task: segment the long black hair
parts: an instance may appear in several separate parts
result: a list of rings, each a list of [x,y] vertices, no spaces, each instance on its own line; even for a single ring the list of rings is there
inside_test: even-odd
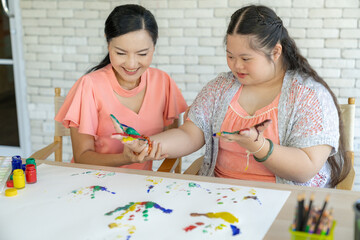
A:
[[[330,93],[336,106],[339,118],[339,122],[340,136],[338,153],[334,156],[329,157],[328,160],[332,170],[330,185],[334,187],[346,177],[350,170],[351,166],[350,159],[347,158],[344,148],[343,127],[339,106],[336,97],[327,84],[317,73],[308,62],[301,54],[294,41],[289,35],[287,30],[283,25],[282,21],[273,10],[265,6],[260,6],[251,5],[242,8],[233,13],[227,31],[227,35],[239,34],[252,36],[250,43],[250,47],[257,51],[262,51],[269,60],[271,60],[271,51],[278,42],[282,45],[282,62],[284,70],[294,70],[307,77],[311,77],[316,81],[323,85]],[[225,38],[225,45],[226,43],[226,36]]]
[[[128,4],[115,7],[108,17],[105,22],[105,26],[104,30],[106,38],[107,44],[114,38],[125,34],[143,29],[147,31],[152,39],[155,47],[157,41],[158,35],[158,26],[154,16],[150,11],[139,5],[131,4]],[[109,64],[110,62],[109,54],[107,54],[105,58],[97,65],[86,72],[88,73],[97,70]]]

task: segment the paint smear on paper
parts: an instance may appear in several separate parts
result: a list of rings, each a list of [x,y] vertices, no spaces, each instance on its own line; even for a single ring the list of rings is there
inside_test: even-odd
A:
[[[173,191],[184,191],[188,194],[186,195],[191,195],[192,191],[196,190],[194,189],[199,189],[207,191],[209,193],[211,193],[212,192],[208,189],[201,186],[201,185],[194,182],[184,183],[176,184],[178,183],[174,182],[173,183],[166,186],[166,188],[169,190],[165,192],[167,193],[171,193]]]
[[[85,172],[73,174],[70,176],[86,175],[90,175],[94,176],[98,178],[103,178],[111,176],[114,176],[115,174],[115,172],[111,172],[95,171],[87,171]]]
[[[251,199],[256,200],[261,206],[262,204],[258,198],[257,196],[245,196],[244,195],[243,200]]]
[[[206,225],[205,226],[203,222],[197,222],[197,223],[186,226],[186,227],[182,229],[186,232],[192,231],[200,226],[204,226],[202,232],[205,233],[210,233],[213,231],[211,230],[216,231],[226,229],[230,227],[233,236],[240,234],[240,229],[236,226],[232,224],[227,225],[222,223],[215,226],[215,225],[210,224]],[[211,219],[212,218],[216,218],[221,219],[228,223],[234,223],[238,222],[238,218],[237,218],[232,214],[228,212],[218,212],[216,213],[211,212],[207,213],[191,213],[190,216],[195,217],[204,216]]]
[[[95,185],[96,186],[92,186],[81,188],[77,190],[74,190],[70,193],[77,195],[88,195],[90,194],[91,199],[94,199],[95,197],[95,193],[100,191],[107,192],[113,194],[117,194],[114,192],[109,191],[106,187]]]
[[[174,210],[170,209],[166,209],[162,207],[158,204],[154,202],[150,201],[145,201],[147,202],[131,202],[128,204],[124,206],[116,208],[115,210],[105,213],[105,215],[110,216],[117,212],[124,211],[121,215],[115,218],[119,220],[123,218],[127,213],[132,212],[138,212],[142,209],[143,209],[142,213],[145,221],[149,220],[148,219],[148,213],[149,209],[153,209],[151,208],[157,209],[163,212],[168,214],[172,212]]]
[[[237,218],[232,214],[228,212],[220,212],[216,213],[210,212],[208,213],[191,213],[190,216],[195,217],[200,216],[204,216],[210,218],[220,218],[229,223],[233,223],[238,222],[238,218]]]
[[[118,212],[125,211],[114,219],[116,220],[120,220],[124,219],[125,215],[129,213],[130,215],[128,219],[126,220],[130,221],[134,220],[136,214],[140,212],[141,212],[142,216],[144,219],[144,221],[148,221],[149,211],[151,209],[155,209],[159,210],[164,213],[169,214],[173,212],[173,210],[171,209],[167,209],[154,202],[150,201],[146,201],[142,202],[130,202],[129,204],[117,208],[104,214],[107,216],[111,216]],[[108,225],[109,228],[127,228],[128,234],[127,239],[130,239],[131,235],[135,233],[136,229],[137,228],[133,225],[113,222]]]
[[[148,177],[147,176],[146,181],[151,183],[150,185],[146,185],[148,186],[147,193],[150,193],[153,188],[157,185],[163,181],[163,179],[161,178]]]

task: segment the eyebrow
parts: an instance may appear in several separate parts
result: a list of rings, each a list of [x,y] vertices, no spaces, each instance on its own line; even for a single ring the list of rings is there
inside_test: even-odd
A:
[[[150,49],[148,48],[144,48],[146,49],[142,49],[136,52],[136,53],[145,52],[143,51],[147,51]],[[118,47],[114,47],[117,49],[124,52],[128,52],[127,51]]]
[[[249,54],[243,53],[245,54],[239,54],[239,56],[250,56],[250,54]],[[225,51],[228,53],[234,55],[234,54],[227,50]]]

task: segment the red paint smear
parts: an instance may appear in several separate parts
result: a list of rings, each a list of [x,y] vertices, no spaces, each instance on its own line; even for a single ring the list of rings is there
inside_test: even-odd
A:
[[[186,227],[183,229],[187,232],[192,230],[196,228],[196,226],[192,225],[190,225]]]
[[[222,199],[217,199],[217,201],[220,201]]]
[[[205,224],[202,222],[196,222],[195,224],[200,226]]]
[[[223,196],[223,198],[227,198],[227,196]]]
[[[135,211],[138,212],[142,210],[140,208]]]

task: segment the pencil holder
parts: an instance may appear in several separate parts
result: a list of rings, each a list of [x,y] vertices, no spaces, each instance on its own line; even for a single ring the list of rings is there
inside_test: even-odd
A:
[[[293,231],[291,226],[290,225],[289,231],[291,235],[291,240],[333,240],[334,238],[334,230],[336,223],[336,221],[333,221],[333,223],[331,227],[328,235],[312,234],[306,232],[298,231]]]

